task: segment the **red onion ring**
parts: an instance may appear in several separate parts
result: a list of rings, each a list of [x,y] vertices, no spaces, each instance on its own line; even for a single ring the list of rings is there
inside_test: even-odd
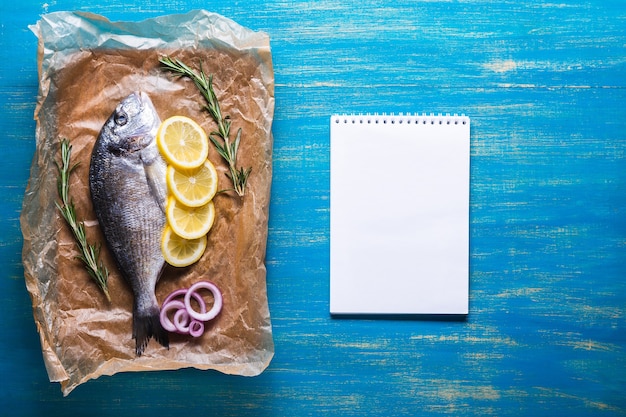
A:
[[[189,334],[190,317],[183,302],[184,301],[173,299],[176,297],[186,294],[187,290],[185,289],[181,289],[173,292],[166,298],[162,306],[160,314],[160,320],[162,325],[165,330],[182,334]],[[206,312],[206,305],[203,298],[199,294],[195,293],[191,295],[198,301],[202,313]],[[173,321],[169,319],[168,314],[171,309],[176,309],[173,319]]]
[[[190,327],[190,317],[186,310],[183,308],[176,311],[173,318],[173,323],[175,327],[177,332],[181,334],[188,334]]]
[[[215,284],[207,281],[201,281],[192,285],[185,294],[184,303],[188,313],[193,318],[200,321],[208,321],[216,317],[221,310],[223,302],[221,293]],[[208,289],[213,294],[214,300],[212,308],[207,313],[203,312],[199,313],[193,309],[190,303],[191,297],[193,294],[197,294],[198,289]]]
[[[163,302],[160,314],[160,320],[162,325],[165,330],[182,334],[188,334],[193,337],[198,337],[203,334],[205,327],[204,322],[215,318],[222,309],[223,301],[221,293],[215,284],[207,281],[202,281],[193,285],[188,289],[178,289],[169,294]],[[198,292],[199,289],[208,289],[213,295],[214,300],[212,308],[207,312],[206,309],[206,303],[203,298]],[[191,306],[191,296],[198,302],[200,309],[200,314]],[[169,319],[168,314],[172,310],[176,310],[172,320]],[[174,298],[184,296],[183,302]]]
[[[173,332],[177,331],[176,327],[169,318],[167,314],[170,310],[175,309],[179,311],[185,311],[185,306],[183,302],[178,300],[171,300],[166,303],[164,303],[161,309],[160,316],[160,321],[163,328],[168,331]]]
[[[204,332],[205,327],[203,322],[196,320],[191,320],[189,327],[189,335],[196,338],[202,335]]]
[[[170,301],[179,296],[184,296],[184,295],[187,291],[187,289],[183,288],[181,289],[176,290],[169,294],[163,302],[163,306],[164,306],[170,302]]]

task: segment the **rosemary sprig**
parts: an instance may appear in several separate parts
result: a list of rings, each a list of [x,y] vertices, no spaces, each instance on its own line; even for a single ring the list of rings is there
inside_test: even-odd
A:
[[[109,272],[102,261],[98,266],[98,262],[100,247],[88,243],[83,222],[77,221],[76,211],[74,205],[69,196],[69,180],[71,172],[75,169],[78,164],[70,165],[72,147],[67,139],[61,139],[61,164],[55,161],[59,174],[57,182],[58,193],[62,203],[56,202],[56,206],[71,229],[74,236],[80,248],[82,254],[76,257],[82,260],[89,274],[96,282],[104,293],[109,303],[111,300],[108,290],[107,283]]]
[[[204,107],[209,113],[213,119],[217,124],[218,130],[210,133],[209,138],[216,148],[218,152],[228,164],[230,173],[226,175],[232,180],[233,188],[240,197],[244,196],[247,182],[251,171],[251,167],[246,169],[237,167],[237,154],[241,137],[241,128],[238,130],[234,141],[230,142],[230,133],[231,121],[229,116],[222,115],[218,99],[213,88],[213,75],[207,76],[204,72],[201,65],[198,73],[179,60],[165,56],[159,59],[160,63],[167,69],[177,74],[181,77],[187,77],[192,80],[205,99],[207,104]]]

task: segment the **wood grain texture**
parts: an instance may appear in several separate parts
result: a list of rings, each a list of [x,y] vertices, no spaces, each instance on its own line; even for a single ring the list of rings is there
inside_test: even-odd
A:
[[[626,416],[626,22],[624,1],[402,1],[172,1],[134,2],[58,1],[47,3],[28,0],[0,4],[0,48],[6,57],[0,67],[1,153],[5,158],[0,167],[3,222],[0,227],[0,255],[4,265],[0,295],[5,327],[0,343],[0,371],[4,376],[0,391],[0,414],[61,416],[201,413],[220,416],[411,415]],[[271,36],[276,85],[276,108],[274,128],[274,174],[267,259],[269,300],[277,352],[267,372],[253,379],[192,370],[114,375],[83,384],[66,399],[47,379],[21,269],[21,236],[18,219],[34,146],[33,114],[37,91],[36,38],[27,29],[42,13],[63,10],[93,11],[115,20],[136,20],[203,7]],[[470,314],[466,321],[330,319],[329,313],[329,114],[337,112],[405,112],[466,113],[472,120]],[[373,203],[384,209],[384,190],[373,190]]]

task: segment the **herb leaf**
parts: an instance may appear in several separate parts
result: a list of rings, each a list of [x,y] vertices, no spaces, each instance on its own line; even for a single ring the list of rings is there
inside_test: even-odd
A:
[[[241,137],[241,129],[238,130],[236,138],[234,142],[230,142],[230,133],[231,121],[229,116],[222,116],[221,108],[213,87],[213,75],[207,76],[203,70],[201,63],[199,72],[196,72],[187,65],[179,60],[166,56],[159,59],[164,68],[182,77],[187,77],[191,79],[205,99],[206,103],[203,109],[207,110],[213,119],[217,124],[217,131],[212,132],[209,136],[211,141],[214,145],[221,157],[228,163],[229,171],[229,177],[233,184],[233,189],[240,197],[244,196],[247,181],[251,171],[251,167],[246,169],[237,167],[237,153]]]
[[[81,254],[77,256],[84,264],[89,275],[94,279],[101,289],[109,302],[111,301],[108,290],[107,283],[109,272],[102,260],[98,265],[98,260],[101,247],[90,244],[87,240],[83,222],[77,221],[76,211],[73,203],[69,197],[69,182],[70,174],[78,164],[70,166],[71,154],[71,146],[69,140],[65,139],[61,139],[61,163],[56,162],[58,171],[57,186],[61,203],[57,202],[56,205],[72,232],[81,251]]]

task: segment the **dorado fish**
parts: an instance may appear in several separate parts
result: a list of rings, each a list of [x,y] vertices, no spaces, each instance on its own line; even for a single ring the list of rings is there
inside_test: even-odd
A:
[[[141,356],[151,337],[168,348],[168,336],[159,321],[159,308],[155,293],[155,288],[165,263],[160,247],[161,236],[165,222],[166,187],[165,176],[166,164],[159,153],[155,139],[160,120],[149,97],[144,92],[134,92],[120,102],[99,133],[92,153],[89,174],[90,191],[95,213],[107,244],[117,262],[120,272],[132,289],[134,297],[133,314],[133,337],[136,342],[136,354]]]

